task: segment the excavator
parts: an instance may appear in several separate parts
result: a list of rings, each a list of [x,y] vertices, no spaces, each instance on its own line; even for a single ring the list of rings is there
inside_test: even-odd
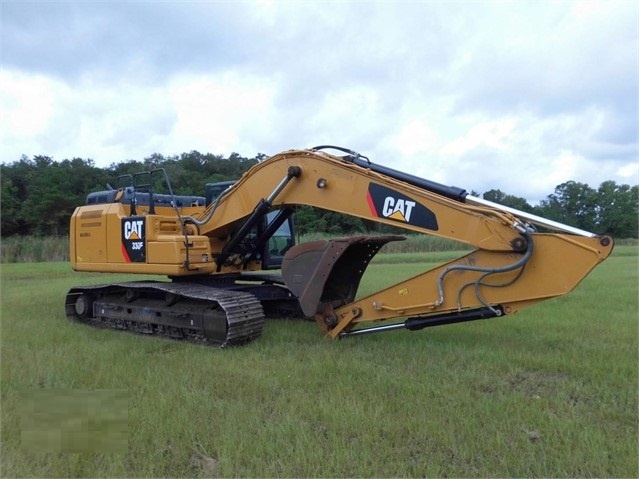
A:
[[[314,320],[328,338],[336,339],[399,329],[414,331],[429,327],[506,316],[544,300],[569,293],[596,266],[612,254],[613,239],[474,197],[461,187],[447,186],[375,163],[351,149],[328,145],[282,152],[258,162],[237,181],[207,185],[205,197],[173,195],[167,173],[162,168],[120,178],[123,187],[90,194],[85,205],[76,208],[70,220],[70,264],[75,271],[147,274],[166,276],[166,280],[144,280],[72,287],[65,298],[65,313],[70,320],[98,326],[203,343],[219,347],[245,344],[260,337],[267,317],[301,317]],[[386,243],[406,239],[400,235],[363,235],[295,244],[293,213],[302,204],[400,228],[414,234],[426,234],[455,240],[468,245],[470,253],[364,297],[357,297],[359,284],[370,261]],[[154,193],[158,178],[167,185],[168,193]]]

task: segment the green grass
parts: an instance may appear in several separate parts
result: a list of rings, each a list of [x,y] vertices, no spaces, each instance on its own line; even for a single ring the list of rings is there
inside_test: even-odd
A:
[[[414,333],[402,331],[331,341],[322,336],[314,322],[269,321],[261,339],[244,347],[223,350],[92,328],[65,320],[63,302],[66,290],[73,285],[110,282],[131,276],[73,273],[66,263],[3,265],[1,271],[1,473],[3,477],[274,477],[418,477],[431,476],[638,477],[637,462],[637,346],[638,276],[637,247],[621,246],[571,293],[504,318],[435,328]],[[81,397],[89,390],[98,394],[126,394],[129,415],[124,450],[96,439],[111,437],[100,426],[74,429],[94,436],[93,440],[60,448],[60,452],[38,451],[38,432],[61,427],[29,416],[25,403],[52,393],[52,405],[66,396]],[[362,283],[362,295],[430,267],[447,253],[436,253],[372,264]],[[114,420],[121,431],[121,417],[107,408],[102,420]]]

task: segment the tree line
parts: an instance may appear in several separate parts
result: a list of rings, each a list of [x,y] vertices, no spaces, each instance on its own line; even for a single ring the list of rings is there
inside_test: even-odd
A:
[[[51,157],[38,155],[31,158],[24,156],[16,162],[0,165],[0,236],[5,237],[20,235],[55,236],[68,235],[70,217],[75,207],[84,204],[88,193],[107,189],[107,184],[117,188],[117,178],[157,168],[165,168],[175,194],[204,196],[204,183],[238,179],[243,173],[267,157],[261,153],[250,159],[234,152],[227,157],[195,151],[172,156],[154,154],[141,161],[132,160],[111,164],[107,167],[97,167],[92,159],[77,158],[54,161]],[[589,231],[609,234],[618,238],[638,238],[639,187],[606,180],[595,189],[581,182],[569,181],[556,186],[554,191],[534,207],[523,198],[492,189],[481,195],[484,199]],[[357,218],[305,206],[297,209],[296,220],[298,233],[325,232],[337,235],[361,232],[396,232],[393,228]],[[155,192],[167,192],[161,189],[158,184]]]

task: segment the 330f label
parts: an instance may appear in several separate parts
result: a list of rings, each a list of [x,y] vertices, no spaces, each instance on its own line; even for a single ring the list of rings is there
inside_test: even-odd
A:
[[[129,217],[122,219],[122,252],[125,262],[146,262],[145,245],[145,217]]]

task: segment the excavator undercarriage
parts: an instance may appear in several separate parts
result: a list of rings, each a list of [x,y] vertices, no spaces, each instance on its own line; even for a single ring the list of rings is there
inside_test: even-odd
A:
[[[223,347],[243,344],[260,337],[264,324],[264,315],[262,305],[255,296],[248,293],[207,287],[191,283],[187,284],[141,281],[72,288],[67,295],[65,307],[68,318],[97,326],[140,333],[209,344]]]

